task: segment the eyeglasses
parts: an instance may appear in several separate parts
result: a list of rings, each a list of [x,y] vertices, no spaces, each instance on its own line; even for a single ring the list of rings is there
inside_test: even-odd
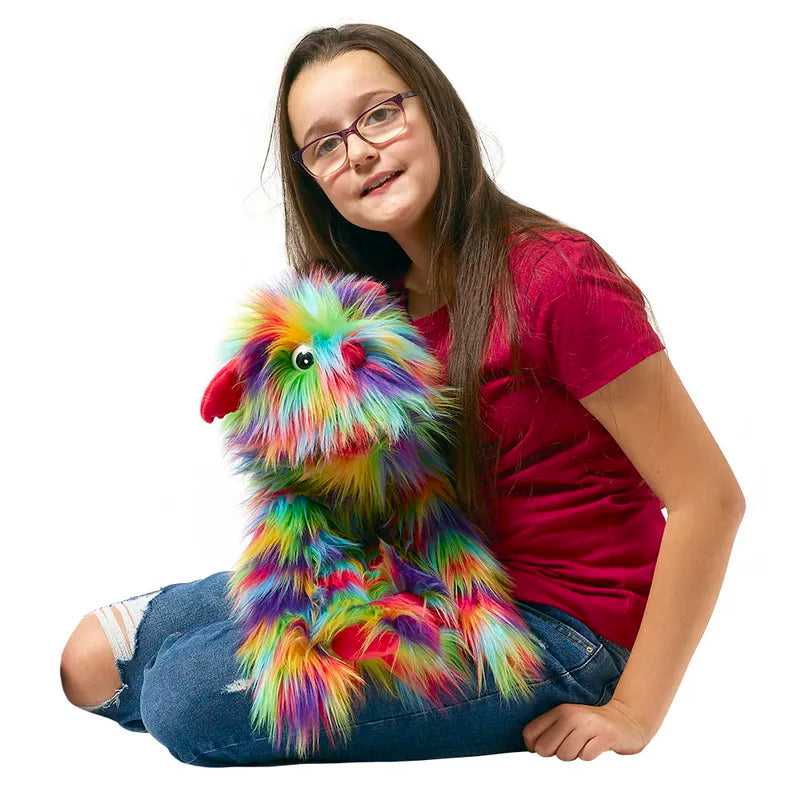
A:
[[[347,160],[347,136],[351,133],[355,133],[366,142],[375,144],[387,142],[401,134],[406,128],[407,121],[403,102],[405,98],[416,96],[417,92],[407,91],[393,96],[368,109],[357,118],[350,127],[338,132],[324,135],[292,153],[293,160],[308,171],[313,177],[324,177],[338,170]]]

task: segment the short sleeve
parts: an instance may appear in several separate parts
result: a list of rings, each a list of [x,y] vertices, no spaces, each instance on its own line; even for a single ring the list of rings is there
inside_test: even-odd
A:
[[[635,282],[613,272],[592,240],[581,238],[561,241],[557,253],[552,252],[540,262],[539,301],[547,336],[547,364],[553,378],[563,385],[578,400],[598,389],[650,355],[665,347],[648,320],[643,297]]]

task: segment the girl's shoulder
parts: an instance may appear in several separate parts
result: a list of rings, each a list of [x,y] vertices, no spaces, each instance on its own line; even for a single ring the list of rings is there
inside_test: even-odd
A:
[[[597,245],[591,238],[582,233],[570,231],[525,231],[509,236],[508,262],[515,284],[523,295],[533,292],[539,297],[550,292],[559,294],[569,285],[595,272],[602,262]]]
[[[543,266],[553,266],[561,262],[571,265],[578,264],[588,249],[595,247],[593,240],[585,234],[573,231],[525,229],[507,236],[509,260],[512,264],[531,268],[544,259]]]

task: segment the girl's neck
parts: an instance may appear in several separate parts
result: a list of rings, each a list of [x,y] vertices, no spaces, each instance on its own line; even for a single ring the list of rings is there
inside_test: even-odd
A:
[[[411,293],[418,296],[423,296],[427,294],[427,267],[422,267],[418,264],[412,262],[411,266],[404,279],[405,288]]]

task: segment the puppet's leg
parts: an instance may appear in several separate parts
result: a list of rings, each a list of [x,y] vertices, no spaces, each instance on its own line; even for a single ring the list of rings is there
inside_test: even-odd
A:
[[[400,531],[404,544],[404,558],[439,576],[446,586],[458,609],[457,625],[467,652],[476,665],[479,692],[485,666],[491,670],[501,695],[508,697],[530,697],[532,693],[531,681],[542,677],[544,672],[543,651],[518,612],[512,599],[510,579],[500,563],[491,552],[467,517],[456,507],[443,498],[429,498],[421,512],[408,516],[416,520],[416,524]]]
[[[460,635],[455,628],[458,610],[441,579],[402,560],[391,545],[382,541],[367,554],[366,589],[372,600],[366,607],[357,608],[339,603],[335,596],[329,598],[326,623],[331,632],[339,631],[332,639],[332,648],[344,658],[357,660],[366,674],[388,691],[415,705],[420,701],[440,706],[443,697],[458,699],[457,692],[465,681],[466,669]]]
[[[265,727],[277,747],[286,735],[285,752],[303,758],[318,747],[320,731],[323,727],[334,745],[338,736],[346,741],[351,731],[353,702],[363,697],[364,680],[355,665],[336,656],[315,627],[315,605],[319,597],[318,579],[321,565],[332,557],[334,536],[330,532],[324,508],[303,497],[294,497],[291,502],[281,498],[269,504],[259,515],[252,540],[241,557],[229,581],[229,595],[233,602],[233,614],[242,631],[242,641],[236,652],[242,677],[250,682],[253,695],[251,722],[255,733]],[[356,576],[360,570],[357,562],[342,556],[340,574],[347,574],[349,565]],[[363,605],[368,599],[364,593],[359,597],[357,584],[352,602]]]

